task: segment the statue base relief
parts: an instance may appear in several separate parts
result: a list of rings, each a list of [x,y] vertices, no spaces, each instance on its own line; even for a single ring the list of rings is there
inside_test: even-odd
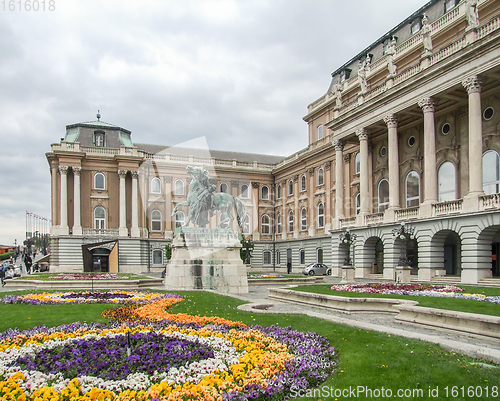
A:
[[[410,283],[411,267],[409,266],[396,266],[395,271],[395,280],[396,284],[408,284]]]
[[[240,257],[241,244],[238,231],[231,229],[191,227],[180,227],[175,230],[172,246],[172,257],[166,269],[164,285],[167,290],[184,290],[207,289],[223,293],[238,294],[248,294],[247,269]]]

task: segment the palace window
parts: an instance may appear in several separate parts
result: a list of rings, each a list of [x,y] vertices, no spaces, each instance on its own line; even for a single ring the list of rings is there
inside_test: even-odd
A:
[[[304,175],[301,176],[300,184],[300,188],[301,192],[307,191],[306,190],[307,186],[306,185],[306,176]]]
[[[161,182],[159,178],[158,177],[154,177],[151,181],[151,193],[156,194],[161,194]]]
[[[163,263],[163,253],[161,249],[154,249],[152,253],[152,261],[153,265],[162,265]]]
[[[301,210],[301,230],[303,231],[307,230],[307,211],[305,207],[304,206]]]
[[[106,212],[103,206],[97,206],[94,210],[94,229],[98,230],[102,230],[106,229]]]
[[[445,3],[445,12],[447,12],[449,11],[456,6],[457,0],[446,0]]]
[[[305,250],[303,249],[301,249],[299,253],[299,259],[300,265],[305,265]]]
[[[99,172],[94,175],[94,189],[99,190],[104,190],[105,188],[105,177],[103,173],[102,173]]]
[[[290,180],[288,182],[288,194],[289,196],[293,195],[293,182],[294,181]]]
[[[281,199],[282,195],[282,191],[281,184],[278,184],[276,189],[277,199]]]
[[[324,184],[324,172],[323,168],[319,168],[317,172],[317,185],[320,186]]]
[[[282,232],[282,214],[280,213],[278,213],[277,218],[277,223],[276,221],[277,227],[276,226],[277,234],[281,234]]]
[[[93,140],[94,146],[99,147],[104,147],[105,145],[105,133],[101,131],[95,131],[94,134]]]
[[[412,35],[420,31],[421,27],[421,19],[419,18],[415,18],[411,23],[411,33]]]
[[[317,206],[317,220],[318,228],[323,228],[324,226],[324,206],[322,202],[320,202]]]
[[[273,262],[271,262],[271,258],[272,254],[270,250],[264,250],[263,253],[263,264],[265,265],[269,265]]]
[[[494,194],[500,192],[500,170],[499,172],[500,161],[499,154],[494,150],[487,150],[483,155],[482,161],[483,165],[483,189],[486,194]]]
[[[323,124],[322,126],[321,124],[317,126],[317,140],[319,140],[323,138]]]
[[[242,224],[243,233],[245,234],[249,234],[251,233],[250,218],[248,214],[247,213],[243,219]]]
[[[280,251],[277,251],[275,255],[277,256],[275,256],[276,260],[276,264],[279,265],[280,265]]]
[[[318,248],[317,251],[317,263],[323,263],[323,250],[322,248]]]
[[[420,178],[418,172],[414,171],[410,171],[407,175],[405,181],[405,189],[406,207],[418,206],[420,202]]]
[[[247,184],[243,184],[240,189],[241,198],[248,199],[249,197],[249,186]]]
[[[263,214],[261,218],[261,233],[264,234],[270,234],[270,219],[268,215],[267,214]]]
[[[223,182],[220,185],[220,193],[229,193],[228,187],[227,183]]]
[[[184,212],[181,211],[177,211],[175,215],[175,228],[179,228],[180,227],[185,223],[185,216]]]
[[[288,231],[289,233],[293,233],[294,227],[294,219],[293,212],[291,209],[288,214]]]
[[[160,211],[156,209],[151,212],[151,231],[158,232],[162,231],[162,215]]]
[[[360,152],[358,152],[355,157],[355,174],[360,174],[360,168],[361,156]]]
[[[439,168],[438,173],[438,196],[439,202],[454,200],[456,199],[456,176],[455,167],[453,163],[449,161],[445,161]]]
[[[265,185],[261,187],[261,199],[264,200],[269,200],[270,196],[269,197],[269,192],[270,194],[269,187]]]
[[[388,208],[389,204],[389,183],[387,179],[383,179],[379,182],[378,189],[378,211],[379,213],[383,212]]]
[[[184,195],[185,185],[183,180],[179,179],[177,179],[174,184],[174,195]]]
[[[361,206],[360,201],[361,201],[360,197],[360,193],[357,193],[355,197],[355,209],[356,215],[360,213]]]

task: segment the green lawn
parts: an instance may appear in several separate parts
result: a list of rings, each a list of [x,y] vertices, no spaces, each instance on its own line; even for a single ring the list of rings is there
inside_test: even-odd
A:
[[[419,306],[473,313],[483,314],[496,316],[500,316],[500,305],[488,302],[471,299],[459,299],[439,297],[414,296],[381,294],[372,294],[342,291],[333,291],[330,289],[331,285],[317,284],[319,285],[306,285],[290,288],[297,291],[337,296],[363,298],[391,298],[412,300],[419,302]],[[464,286],[459,287],[466,289],[465,293],[471,293],[482,294],[488,296],[500,296],[500,288]]]
[[[325,397],[325,392],[355,388],[362,386],[372,390],[389,389],[393,391],[393,399],[431,399],[428,395],[429,390],[438,388],[439,400],[476,399],[491,400],[492,386],[500,386],[500,371],[498,367],[489,368],[473,363],[480,362],[472,358],[444,350],[438,346],[424,342],[359,329],[329,322],[303,315],[262,314],[240,311],[235,308],[243,302],[233,298],[205,292],[178,292],[186,299],[171,309],[174,314],[183,312],[195,315],[217,316],[250,324],[289,326],[301,331],[313,331],[327,337],[338,354],[338,369],[317,391],[317,398],[310,393],[298,400],[335,400],[335,397]],[[78,321],[106,321],[99,316],[102,310],[115,306],[105,304],[71,305],[47,305],[43,306],[0,304],[0,311],[2,330],[13,327],[24,329],[42,324],[51,326]],[[450,394],[453,386],[477,387],[488,388],[489,397],[461,398]],[[397,389],[420,389],[425,397],[395,398]],[[449,393],[447,398],[444,390],[447,385]],[[358,399],[375,399],[377,398],[358,397]],[[339,396],[339,400],[348,398]]]

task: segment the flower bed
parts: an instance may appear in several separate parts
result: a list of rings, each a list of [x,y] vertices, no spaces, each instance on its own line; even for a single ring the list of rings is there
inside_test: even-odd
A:
[[[471,299],[485,301],[500,304],[500,296],[486,296],[482,294],[476,294],[464,293],[465,289],[454,286],[446,286],[419,284],[405,284],[378,283],[374,284],[358,284],[332,285],[330,290],[337,291],[376,294],[388,294],[401,295],[420,296],[443,297],[466,299]]]
[[[49,280],[125,280],[130,279],[128,275],[119,274],[115,273],[63,273],[59,274],[47,274],[37,275],[29,277],[24,277],[24,279],[33,279],[46,281]]]
[[[286,277],[284,275],[276,274],[249,274],[248,273],[247,278],[253,279],[270,278],[282,278]]]
[[[165,307],[169,307],[183,300],[178,294],[166,294],[132,291],[81,291],[79,292],[60,292],[19,295],[11,295],[1,298],[0,302],[7,303],[44,304],[49,304],[76,303],[80,304],[87,303],[109,303],[132,304],[143,304],[161,300],[166,301]]]

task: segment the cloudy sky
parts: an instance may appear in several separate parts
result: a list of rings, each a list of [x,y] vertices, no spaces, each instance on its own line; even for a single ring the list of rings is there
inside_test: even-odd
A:
[[[50,219],[50,175],[45,153],[65,135],[65,125],[94,120],[98,109],[102,120],[131,130],[133,142],[172,145],[203,136],[211,149],[288,155],[307,146],[307,126],[302,120],[308,105],[326,92],[332,72],[425,4],[425,0],[153,0],[146,1],[114,0],[45,0],[45,12],[39,0],[39,11],[19,10],[19,1],[15,0],[16,11],[0,8],[0,137],[2,149],[0,159],[0,244],[20,243],[25,238],[25,211]]]

